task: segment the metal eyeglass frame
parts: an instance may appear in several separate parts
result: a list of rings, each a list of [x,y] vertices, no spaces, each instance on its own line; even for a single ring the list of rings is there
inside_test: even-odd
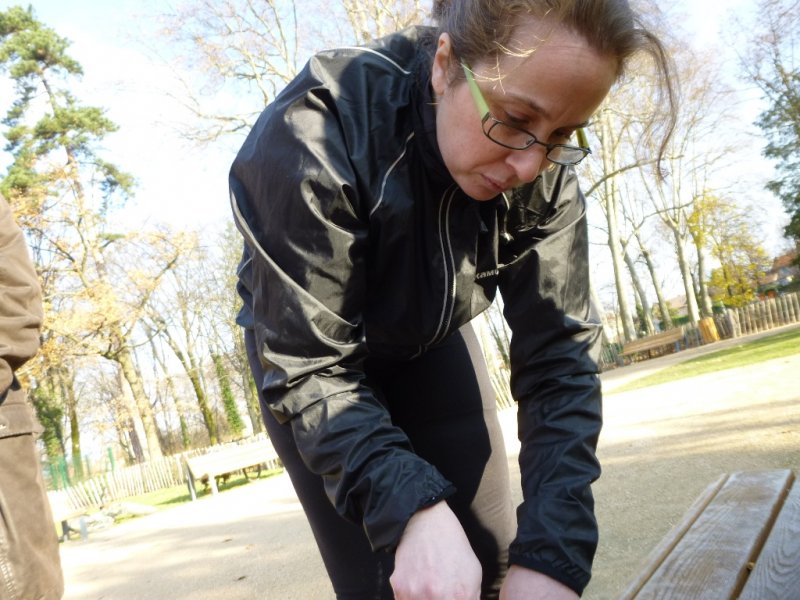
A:
[[[485,136],[493,142],[501,146],[514,150],[525,150],[536,144],[543,146],[547,149],[546,158],[553,163],[566,166],[578,165],[587,155],[591,154],[583,128],[576,129],[576,135],[579,146],[574,146],[566,144],[552,144],[539,141],[533,133],[500,120],[493,116],[485,99],[475,79],[472,71],[466,63],[462,62],[461,64],[474,100],[481,117],[482,130]],[[510,146],[491,137],[490,133],[498,124],[525,134],[530,138],[528,143],[522,147]],[[566,161],[550,158],[551,151],[559,148],[582,151],[582,155],[578,160]],[[485,123],[491,119],[493,122],[487,130]]]

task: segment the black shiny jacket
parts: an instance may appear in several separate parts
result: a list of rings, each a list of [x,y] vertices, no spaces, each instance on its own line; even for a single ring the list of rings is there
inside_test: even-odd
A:
[[[416,356],[486,309],[500,289],[511,330],[512,391],[519,406],[520,460],[524,501],[518,510],[518,534],[510,549],[511,562],[546,573],[580,592],[588,581],[597,538],[590,484],[601,472],[594,453],[601,424],[599,384],[595,351],[600,326],[590,307],[585,204],[572,168],[548,172],[533,183],[489,202],[472,201],[453,182],[439,155],[429,81],[433,32],[416,27],[380,40],[368,47],[336,49],[317,55],[263,112],[237,156],[230,172],[231,203],[236,223],[246,241],[238,288],[245,304],[239,323],[253,328],[266,374],[261,386],[273,415],[290,424],[306,466],[323,476],[330,499],[341,515],[363,526],[374,549],[394,549],[412,513],[447,496],[451,486],[436,469],[418,457],[363,381],[362,362],[369,353],[400,358]]]

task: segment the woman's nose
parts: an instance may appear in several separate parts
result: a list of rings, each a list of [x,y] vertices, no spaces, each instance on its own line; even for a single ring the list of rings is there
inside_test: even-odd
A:
[[[513,169],[520,183],[527,183],[533,181],[546,167],[548,162],[546,158],[547,148],[537,144],[525,150],[515,151],[511,151],[507,158],[507,162]]]

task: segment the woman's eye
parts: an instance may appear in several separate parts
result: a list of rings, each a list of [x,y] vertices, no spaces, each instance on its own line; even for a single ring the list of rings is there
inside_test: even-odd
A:
[[[528,122],[527,118],[509,113],[506,110],[505,113],[506,120],[513,125],[520,126],[524,125]]]
[[[509,110],[499,105],[493,105],[491,108],[493,114],[501,120],[509,124],[519,127],[527,124],[530,120],[525,115],[513,112],[509,112]]]
[[[566,131],[560,130],[553,133],[552,138],[552,143],[556,143],[563,144],[568,142],[574,132],[572,131]]]

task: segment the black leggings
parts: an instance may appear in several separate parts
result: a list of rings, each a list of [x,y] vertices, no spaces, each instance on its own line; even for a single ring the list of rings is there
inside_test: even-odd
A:
[[[508,467],[504,444],[496,413],[495,400],[485,363],[472,327],[466,326],[420,357],[410,361],[392,362],[368,359],[365,366],[367,382],[388,408],[394,423],[405,431],[417,454],[435,466],[458,490],[446,501],[459,519],[483,568],[483,598],[496,598],[506,569],[507,551],[516,527],[510,492]],[[272,442],[288,473],[307,517],[338,600],[392,599],[393,595],[388,581],[393,569],[394,554],[372,551],[362,529],[339,516],[325,494],[321,477],[310,472],[300,458],[289,426],[278,424],[260,397],[264,421]],[[256,382],[263,382],[263,371],[257,357],[253,333],[247,329],[245,337],[251,367]]]

